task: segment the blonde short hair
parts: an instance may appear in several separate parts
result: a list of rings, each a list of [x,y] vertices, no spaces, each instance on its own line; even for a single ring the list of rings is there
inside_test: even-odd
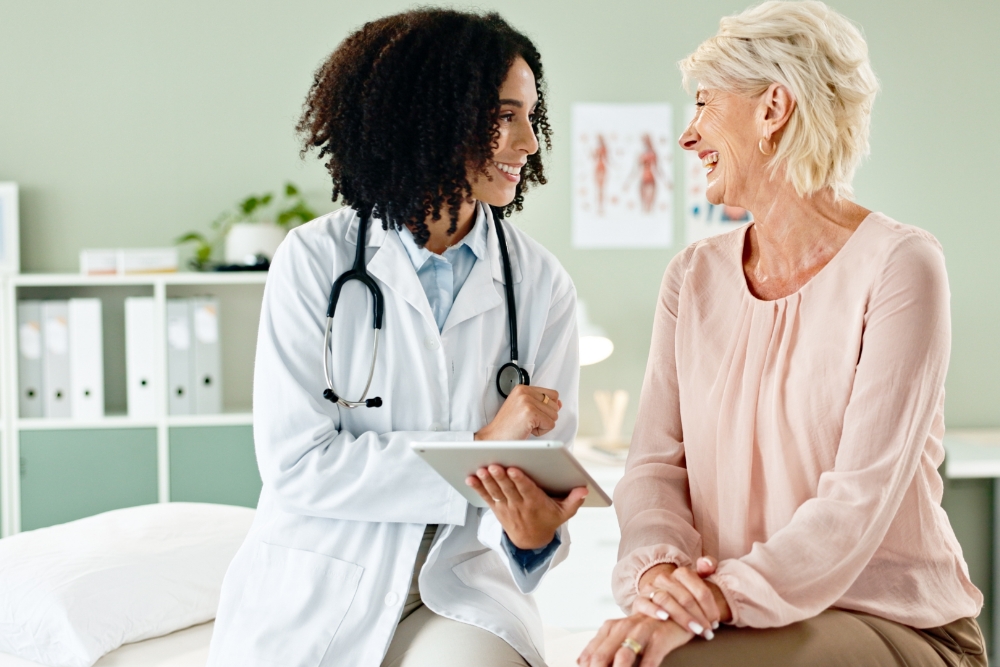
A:
[[[690,92],[692,80],[706,87],[749,96],[761,95],[773,82],[787,87],[797,103],[771,159],[772,176],[780,164],[800,197],[830,186],[838,199],[853,196],[851,182],[860,160],[869,153],[870,114],[879,85],[869,61],[867,45],[857,25],[818,0],[790,1],[771,0],[721,20],[718,34],[702,43],[692,54],[679,63],[686,87]]]

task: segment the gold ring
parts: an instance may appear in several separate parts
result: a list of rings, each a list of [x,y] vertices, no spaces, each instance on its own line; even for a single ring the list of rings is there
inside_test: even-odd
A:
[[[630,637],[628,637],[622,642],[621,647],[627,648],[632,651],[637,656],[641,654],[643,650],[643,646],[635,640]]]
[[[657,591],[655,589],[650,592],[648,598],[649,596],[650,601],[651,601],[655,602],[654,597]]]
[[[544,405],[548,404],[549,400],[549,399],[548,395],[543,393],[542,395],[543,397],[542,403]]]

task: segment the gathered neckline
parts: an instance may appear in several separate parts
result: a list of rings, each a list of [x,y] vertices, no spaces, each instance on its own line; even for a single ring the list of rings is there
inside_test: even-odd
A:
[[[795,291],[785,296],[774,299],[763,299],[754,295],[750,288],[743,266],[742,260],[747,240],[747,234],[754,223],[750,223],[744,226],[739,237],[740,241],[737,247],[737,263],[743,289],[745,296],[756,302],[765,303],[777,303],[799,295],[810,285],[827,272],[829,267],[837,261],[853,243],[861,230],[872,217],[877,213],[873,211],[866,216],[848,238],[844,244],[817,273]]]

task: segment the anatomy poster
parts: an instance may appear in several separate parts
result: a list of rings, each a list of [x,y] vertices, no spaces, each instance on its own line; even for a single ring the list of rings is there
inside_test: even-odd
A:
[[[690,244],[702,239],[732,230],[751,220],[753,216],[745,209],[733,206],[717,205],[710,204],[706,197],[707,171],[695,151],[684,151],[685,205],[685,220],[686,242]],[[694,105],[689,105],[686,109],[686,122],[693,118],[695,111]]]
[[[673,203],[673,131],[670,104],[615,104],[577,103],[572,107],[573,246],[579,248],[636,248],[669,247],[672,243]]]

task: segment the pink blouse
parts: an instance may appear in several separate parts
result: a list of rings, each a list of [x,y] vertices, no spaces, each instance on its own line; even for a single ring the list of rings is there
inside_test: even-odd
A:
[[[657,563],[689,565],[702,554],[718,557],[721,565],[710,579],[722,589],[738,626],[776,627],[813,617],[829,607],[865,612],[921,629],[979,615],[983,596],[970,580],[961,549],[940,503],[944,391],[950,345],[949,292],[942,248],[931,234],[876,213],[869,215],[832,260],[798,292],[774,301],[760,301],[749,292],[741,263],[747,227],[691,245],[673,259],[665,273],[657,306],[650,353],[626,473],[614,496],[623,536],[612,584],[617,602],[630,609],[640,575]]]

